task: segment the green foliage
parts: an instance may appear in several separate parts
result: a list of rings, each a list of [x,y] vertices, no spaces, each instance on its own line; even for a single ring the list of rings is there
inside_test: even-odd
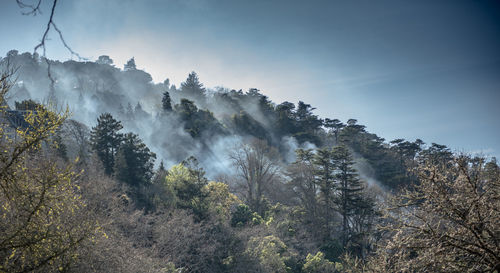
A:
[[[330,149],[324,148],[316,151],[316,153],[313,159],[315,179],[315,183],[318,185],[319,191],[319,196],[318,198],[322,206],[323,221],[322,221],[324,232],[329,233],[330,227],[333,220],[333,200],[335,192],[335,187],[334,164],[332,161],[332,153]]]
[[[251,135],[259,139],[270,140],[270,137],[265,127],[251,116],[251,115],[244,111],[242,111],[239,113],[231,116],[231,120],[232,126],[237,133],[244,135]]]
[[[338,138],[339,133],[345,126],[340,120],[336,119],[332,119],[326,118],[324,121],[324,127],[328,129],[329,131],[329,133],[333,134],[335,140],[335,144],[338,144],[339,139]]]
[[[336,146],[332,151],[332,158],[337,171],[336,178],[336,191],[339,192],[335,201],[336,209],[342,217],[342,235],[343,245],[346,246],[351,235],[351,229],[352,217],[356,215],[358,207],[365,205],[363,193],[364,187],[358,176],[356,171],[353,166],[354,162],[348,149],[344,146]]]
[[[198,175],[200,172],[186,167],[183,163],[175,165],[169,170],[165,180],[165,186],[167,193],[171,198],[171,204],[177,207],[185,209],[191,209],[196,216],[198,220],[205,218],[208,211],[208,207],[207,192],[202,190],[207,184],[206,178]]]
[[[135,134],[120,134],[121,124],[109,114],[102,114],[92,132],[92,147],[109,176],[92,177],[100,186],[114,188],[105,196],[111,200],[120,195],[118,204],[81,198],[75,180],[80,177],[51,154],[38,153],[46,140],[61,156],[66,153],[62,137],[55,131],[60,119],[32,100],[16,102],[16,110],[41,112],[27,115],[30,130],[16,129],[17,141],[9,140],[9,126],[2,129],[0,167],[9,170],[0,176],[0,218],[0,271],[45,271],[70,270],[81,242],[93,237],[97,228],[85,213],[86,204],[110,218],[116,234],[123,234],[124,242],[107,244],[104,253],[147,253],[158,270],[166,272],[221,272],[363,272],[367,267],[376,272],[446,272],[491,271],[498,266],[498,227],[498,180],[500,169],[495,160],[471,159],[459,165],[448,147],[433,143],[426,148],[421,140],[396,139],[389,142],[368,131],[353,118],[344,123],[337,119],[321,119],[313,113],[314,107],[303,102],[275,104],[258,90],[222,90],[208,96],[196,73],[192,72],[178,90],[167,80],[162,84],[152,84],[150,75],[137,69],[134,58],[128,62],[125,71],[112,67],[108,56],[100,56],[98,64],[69,61],[64,63],[48,61],[55,67],[75,72],[75,88],[82,104],[90,99],[100,109],[119,113],[132,128],[140,122],[149,122],[149,114],[138,103],[134,110],[123,86],[140,94],[141,99],[161,101],[161,121],[180,122],[189,136],[185,139],[167,139],[161,125],[151,134],[172,143],[195,143],[206,150],[213,137],[225,136],[227,127],[232,133],[261,140],[241,147],[231,158],[243,183],[241,195],[246,204],[242,204],[225,183],[208,181],[193,157],[167,171],[161,166],[152,180],[153,154]],[[379,219],[374,200],[387,200],[365,190],[365,185],[359,178],[356,169],[399,194],[401,204],[411,208]],[[315,143],[319,150],[296,150],[296,161],[288,166],[285,178],[280,170],[289,151],[283,140],[292,137],[300,144]],[[10,51],[8,59],[25,60],[23,70],[35,68],[47,74],[37,57]],[[152,201],[156,206],[154,212],[127,205],[133,195]],[[380,235],[383,243],[375,259],[367,259]],[[377,220],[387,225],[389,233],[373,230]],[[402,186],[409,186],[410,194],[400,195]],[[114,178],[129,184],[116,186]],[[78,153],[83,157],[88,149],[82,148]],[[128,105],[127,110],[112,105]],[[93,171],[94,164],[85,171]],[[435,181],[429,183],[431,173]],[[21,79],[28,83],[34,79]],[[186,137],[181,133],[174,137]]]
[[[248,242],[247,248],[245,254],[249,256],[258,262],[264,272],[287,272],[289,268],[288,268],[286,264],[287,256],[287,246],[277,237],[270,235],[271,236],[259,237],[252,237]]]
[[[68,160],[67,146],[65,144],[61,135],[61,131],[59,130],[58,129],[54,135],[53,135],[52,139],[53,145],[52,145],[55,150],[56,154],[61,158],[66,161]]]
[[[175,110],[184,124],[184,129],[194,138],[200,138],[204,132],[207,135],[219,134],[223,132],[222,127],[220,124],[210,111],[198,109],[194,102],[187,99],[181,99],[180,104],[175,104]]]
[[[133,186],[149,184],[153,175],[154,160],[156,157],[136,134],[128,133],[123,136],[123,141],[116,155],[116,162],[114,168],[116,177],[121,181]]]
[[[340,243],[339,240],[335,239],[327,238],[328,239],[324,240],[320,246],[320,250],[324,253],[326,258],[329,260],[333,261],[337,261],[344,251],[344,248],[341,241]]]
[[[67,270],[78,259],[78,251],[82,244],[91,241],[100,228],[86,214],[86,205],[78,193],[78,186],[75,182],[79,176],[74,170],[72,165],[64,165],[55,158],[45,154],[43,142],[54,142],[53,136],[68,116],[68,111],[61,114],[42,106],[37,106],[24,116],[28,128],[15,128],[15,132],[5,123],[1,123],[0,132],[0,272],[51,272]],[[0,74],[0,117],[4,118],[6,114],[4,98],[10,87],[8,74]]]
[[[201,189],[204,194],[209,205],[209,211],[220,219],[227,220],[231,215],[230,211],[232,206],[239,203],[239,199],[233,194],[229,190],[228,185],[221,182],[215,182],[211,181]]]
[[[341,267],[335,263],[330,261],[326,259],[324,254],[320,251],[315,254],[317,255],[308,254],[306,258],[305,262],[303,266],[303,272],[308,273],[331,273],[340,271]]]
[[[232,214],[231,221],[231,225],[234,227],[239,227],[244,226],[252,221],[252,212],[248,206],[244,204],[239,204],[236,208],[236,209]]]
[[[110,175],[113,173],[113,169],[115,162],[115,156],[122,141],[123,134],[119,133],[119,132],[123,127],[120,122],[114,119],[110,113],[102,113],[97,120],[98,124],[92,128],[91,135],[91,143],[92,147],[97,154],[103,164],[106,174]]]

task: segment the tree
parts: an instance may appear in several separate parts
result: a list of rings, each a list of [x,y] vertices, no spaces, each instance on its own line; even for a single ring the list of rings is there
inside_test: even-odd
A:
[[[357,120],[355,119],[349,119],[346,126],[341,130],[338,136],[340,143],[348,146],[356,151],[362,150],[361,149],[361,145],[364,143],[361,143],[363,139],[362,137],[364,133],[366,133],[364,125],[361,125],[357,124]]]
[[[106,55],[102,55],[101,57],[100,55],[96,61],[96,63],[104,65],[111,65],[113,64],[113,60],[108,56]]]
[[[243,145],[230,155],[231,160],[236,168],[239,175],[243,180],[245,184],[245,188],[246,192],[245,197],[247,202],[252,210],[262,215],[264,211],[263,202],[264,204],[264,194],[277,177],[279,171],[278,152],[273,148],[268,146],[266,142],[260,140],[256,140],[249,144]]]
[[[297,131],[294,136],[299,142],[309,141],[318,145],[319,145],[320,141],[316,135],[318,131],[323,124],[322,120],[318,118],[318,116],[313,114],[312,111],[317,108],[314,108],[309,104],[299,101],[297,107],[297,109],[294,114]]]
[[[332,119],[326,118],[324,122],[324,127],[329,129],[334,135],[335,139],[335,143],[338,144],[338,137],[340,130],[346,126],[338,119]]]
[[[266,140],[270,140],[269,132],[265,128],[261,123],[256,120],[248,113],[244,111],[240,111],[239,114],[235,114],[231,116],[231,122],[236,133],[243,135],[250,135],[256,138]]]
[[[16,101],[15,104],[15,109],[21,111],[34,111],[39,107],[42,105],[30,99],[28,100],[24,100],[21,102]]]
[[[172,111],[172,106],[171,99],[170,95],[168,91],[166,91],[163,93],[162,102],[162,108],[164,112],[168,112]]]
[[[201,137],[203,133],[216,134],[222,132],[222,128],[220,124],[211,112],[207,110],[199,110],[197,106],[193,103],[195,102],[182,98],[179,104],[175,104],[175,110],[179,115],[180,119],[184,122],[184,128],[193,138],[197,138]]]
[[[198,170],[193,170],[184,165],[186,163],[182,163],[173,166],[168,172],[168,174],[165,179],[165,186],[167,193],[170,197],[170,205],[184,209],[191,209],[195,215],[197,220],[201,220],[205,217],[208,210],[208,204],[206,198],[208,192],[202,190],[207,184],[207,179],[203,176],[199,176],[203,173]]]
[[[132,58],[128,60],[126,64],[124,66],[124,70],[127,71],[132,71],[137,69],[136,66],[134,57],[132,57]]]
[[[227,220],[231,215],[231,207],[238,203],[239,203],[239,199],[233,194],[229,190],[229,186],[224,183],[211,181],[201,189],[204,194],[209,205],[209,212],[216,217],[221,220]]]
[[[442,145],[434,143],[432,143],[431,146],[421,152],[419,156],[419,160],[423,162],[428,161],[430,161],[435,164],[441,164],[448,165],[451,160],[452,160],[453,156],[452,152],[450,150],[446,145]]]
[[[280,137],[289,134],[293,134],[296,132],[294,115],[293,110],[295,109],[295,105],[292,103],[286,101],[276,106],[275,110],[277,115],[276,125],[276,129]]]
[[[205,88],[204,88],[202,83],[200,83],[197,73],[193,71],[188,76],[188,77],[185,82],[181,83],[181,92],[187,97],[195,100],[199,103],[204,103],[205,99]]]
[[[452,157],[450,164],[445,165],[431,157],[418,166],[417,171],[420,183],[392,198],[386,215],[389,220],[383,230],[391,235],[380,247],[372,265],[379,272],[495,272],[500,271],[500,220],[500,175],[497,173],[492,176],[485,166],[483,158],[461,155]]]
[[[154,174],[153,169],[155,156],[136,134],[130,133],[126,133],[124,137],[116,156],[116,162],[114,168],[116,177],[121,181],[133,186],[145,185],[150,183]]]
[[[357,208],[363,205],[363,191],[364,187],[357,174],[356,170],[353,168],[354,162],[348,149],[344,146],[336,146],[332,151],[332,157],[336,170],[337,191],[338,193],[335,203],[338,211],[342,217],[342,241],[344,246],[346,246],[350,236],[350,224]]]
[[[316,171],[315,166],[313,161],[314,157],[314,152],[310,149],[306,150],[302,149],[296,149],[296,161],[289,166],[287,170],[287,174],[291,179],[289,184],[296,195],[307,212],[307,218],[315,222],[319,215],[317,199],[318,185],[315,179]]]
[[[102,113],[97,120],[98,124],[92,128],[91,133],[91,143],[92,147],[96,152],[98,156],[103,164],[106,174],[109,175],[113,173],[113,169],[115,162],[115,156],[121,143],[123,135],[119,132],[123,127],[120,122],[114,119],[110,113]]]
[[[60,114],[50,110],[46,107],[38,106],[35,110],[31,110],[23,117],[28,125],[25,129],[20,127],[13,130],[5,123],[0,123],[0,219],[0,272],[46,272],[65,271],[76,261],[78,251],[82,244],[89,241],[97,233],[98,227],[94,221],[86,215],[85,203],[77,192],[77,185],[78,175],[71,166],[61,162],[45,153],[46,145],[41,144],[45,142],[51,142],[51,138],[68,116],[68,111]],[[11,86],[8,73],[0,74],[0,117],[4,118],[6,114],[4,98]]]
[[[284,273],[287,272],[287,267],[285,263],[287,256],[287,247],[277,236],[269,235],[271,236],[259,237],[254,237],[250,238],[245,254],[249,256],[257,262],[262,269],[257,272],[273,272],[277,273],[280,272]]]
[[[303,271],[307,273],[329,273],[338,272],[341,266],[340,265],[330,261],[324,257],[326,255],[320,251],[315,254],[317,255],[308,254],[306,258],[305,262],[303,266]]]
[[[335,177],[334,170],[335,172],[335,167],[332,160],[332,153],[330,149],[324,148],[322,149],[318,149],[313,159],[313,163],[315,166],[315,182],[318,186],[319,190],[319,199],[322,205],[322,210],[324,217],[324,228],[328,237],[331,230],[331,224],[333,220],[333,201],[336,188],[335,187]]]
[[[74,120],[68,120],[63,126],[64,131],[67,136],[74,141],[77,147],[77,156],[79,157],[79,161],[83,164],[87,163],[90,148],[89,137],[89,129],[83,124]]]

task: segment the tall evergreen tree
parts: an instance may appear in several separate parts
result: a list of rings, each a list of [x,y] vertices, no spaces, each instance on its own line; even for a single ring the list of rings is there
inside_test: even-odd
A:
[[[166,91],[163,93],[162,104],[162,108],[164,112],[168,112],[172,111],[172,106],[171,99],[170,95],[168,91]]]
[[[111,175],[113,172],[113,167],[115,163],[115,156],[118,149],[121,143],[123,135],[119,132],[123,127],[120,121],[115,120],[110,113],[102,113],[97,120],[98,124],[92,128],[91,135],[91,143],[92,147],[96,152],[98,156],[103,164],[106,174]]]
[[[318,149],[314,157],[313,162],[315,166],[315,171],[316,183],[319,188],[319,198],[322,205],[324,217],[326,232],[329,232],[332,221],[333,200],[335,192],[335,180],[334,167],[332,159],[332,151],[326,148]]]
[[[197,73],[193,71],[188,76],[188,77],[185,82],[181,83],[181,90],[184,95],[189,98],[195,100],[199,103],[203,103],[205,99],[205,88],[204,88],[202,83],[200,83]]]
[[[127,183],[130,185],[137,186],[149,183],[154,174],[153,168],[156,155],[152,152],[149,149],[136,134],[128,133],[123,136],[123,142],[118,151],[116,158],[116,162],[114,167],[116,176],[119,180]]]
[[[286,101],[276,106],[275,111],[277,116],[276,125],[276,129],[280,137],[285,135],[292,134],[296,132],[294,116],[293,111],[295,108],[295,104]]]
[[[346,246],[350,235],[350,225],[351,219],[355,214],[357,208],[364,205],[364,199],[363,194],[364,186],[353,166],[354,162],[352,157],[347,147],[343,146],[335,146],[332,151],[332,157],[336,172],[335,178],[337,182],[337,195],[335,201],[336,208],[342,218],[342,241],[344,246]]]

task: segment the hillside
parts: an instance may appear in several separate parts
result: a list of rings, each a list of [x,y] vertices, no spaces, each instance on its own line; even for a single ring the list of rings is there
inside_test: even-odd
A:
[[[446,267],[449,271],[492,272],[500,269],[498,238],[500,168],[495,160],[452,153],[445,145],[405,139],[386,140],[369,131],[355,119],[341,121],[333,117],[320,117],[313,113],[315,108],[304,101],[274,103],[260,90],[207,89],[194,71],[178,88],[167,79],[162,83],[153,83],[150,74],[136,68],[134,57],[120,70],[107,55],[94,62],[55,61],[12,50],[0,62],[4,75],[1,79],[3,109],[1,173],[1,194],[3,222],[0,226],[0,271],[142,272],[430,272]],[[18,126],[8,120],[11,113],[25,119],[26,125]],[[8,72],[8,67],[18,69],[13,75]]]

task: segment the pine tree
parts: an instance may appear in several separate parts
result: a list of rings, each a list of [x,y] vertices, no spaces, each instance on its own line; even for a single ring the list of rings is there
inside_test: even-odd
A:
[[[341,129],[345,127],[345,126],[340,120],[336,119],[331,120],[333,119],[326,118],[324,121],[324,127],[330,129],[330,132],[334,134],[335,139],[335,143],[338,143],[338,136]]]
[[[199,79],[197,74],[193,71],[188,76],[188,77],[185,82],[181,83],[181,89],[182,93],[188,97],[188,98],[196,100],[199,103],[203,103],[205,99],[205,88],[204,88],[202,83],[200,83]]]
[[[170,95],[168,91],[166,91],[163,93],[162,104],[162,108],[164,112],[168,112],[172,111],[172,108],[171,99]]]
[[[92,128],[91,135],[91,141],[92,147],[96,152],[98,156],[103,164],[106,174],[109,175],[113,173],[113,167],[115,163],[115,156],[118,149],[121,143],[123,135],[117,131],[123,128],[120,122],[114,119],[110,113],[103,113],[97,120],[98,123],[97,126]]]
[[[153,168],[156,155],[152,152],[149,149],[135,133],[126,133],[123,138],[123,142],[118,151],[114,168],[116,176],[120,181],[127,183],[130,185],[137,186],[146,184],[151,182],[151,179],[154,174]]]
[[[332,153],[330,149],[325,148],[317,150],[316,154],[314,157],[313,162],[315,166],[315,171],[316,183],[319,187],[320,201],[323,206],[324,219],[327,232],[329,232],[329,228],[332,221],[333,200],[335,191],[335,183],[334,166],[332,160]]]
[[[356,214],[356,209],[364,205],[364,198],[363,194],[364,186],[353,166],[354,162],[348,148],[344,146],[335,146],[332,151],[332,158],[336,171],[335,177],[337,184],[336,188],[337,194],[335,201],[336,208],[342,218],[342,241],[344,246],[346,246],[350,235],[350,226],[351,218]]]

